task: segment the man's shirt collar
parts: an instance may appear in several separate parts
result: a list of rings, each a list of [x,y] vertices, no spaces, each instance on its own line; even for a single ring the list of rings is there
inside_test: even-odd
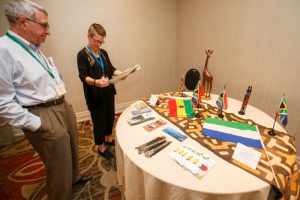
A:
[[[41,45],[34,45],[32,44],[28,41],[14,32],[10,30],[6,31],[11,35],[15,37],[21,42],[25,45],[30,49],[35,52],[38,51]]]

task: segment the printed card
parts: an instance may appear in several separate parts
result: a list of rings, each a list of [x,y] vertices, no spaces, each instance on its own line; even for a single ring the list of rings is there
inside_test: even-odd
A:
[[[182,141],[186,139],[187,137],[188,136],[184,135],[178,131],[175,130],[169,127],[168,127],[164,129],[163,128],[163,132],[164,132],[173,137],[176,139],[181,142]]]
[[[140,102],[136,104],[133,106],[137,109],[142,109],[147,108],[147,107],[146,103],[142,102]]]
[[[165,124],[166,124],[166,121],[165,121],[161,119],[158,120],[147,125],[143,127],[143,128],[149,132],[154,130],[158,128],[159,127],[160,127]]]
[[[257,166],[261,156],[261,152],[259,152],[251,148],[240,143],[238,143],[234,152],[233,157],[235,159],[241,162],[254,170],[255,170]]]
[[[159,98],[157,95],[151,95],[150,101],[149,102],[151,106],[155,106]]]

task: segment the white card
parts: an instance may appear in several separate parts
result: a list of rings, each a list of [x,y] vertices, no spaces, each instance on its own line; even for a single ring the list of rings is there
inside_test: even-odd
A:
[[[157,102],[158,98],[158,96],[156,95],[151,95],[151,97],[149,103],[151,106],[155,106]]]
[[[237,145],[233,155],[233,158],[242,163],[246,165],[254,170],[255,170],[258,164],[259,160],[261,156],[261,153],[251,148],[240,143],[237,143]]]
[[[62,95],[66,94],[66,90],[63,83],[60,83],[56,85],[55,88],[56,91],[59,96],[64,96]]]

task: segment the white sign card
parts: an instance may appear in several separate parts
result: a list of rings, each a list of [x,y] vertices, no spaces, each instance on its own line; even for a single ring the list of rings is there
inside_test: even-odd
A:
[[[158,96],[156,95],[151,95],[151,97],[149,103],[151,106],[155,106],[158,100]]]
[[[255,170],[258,164],[260,157],[261,157],[261,153],[251,148],[240,143],[237,143],[237,145],[233,155],[233,158],[238,161],[246,165],[254,170]]]

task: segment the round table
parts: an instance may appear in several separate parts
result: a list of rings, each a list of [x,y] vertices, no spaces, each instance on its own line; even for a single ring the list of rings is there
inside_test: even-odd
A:
[[[116,126],[116,139],[117,137],[116,151],[119,183],[124,186],[125,197],[129,200],[134,199],[217,199],[267,199],[270,188],[269,184],[247,172],[229,163],[216,155],[189,137],[181,143],[165,133],[161,130],[166,127],[170,127],[179,130],[177,127],[154,111],[152,111],[156,119],[135,126],[131,126],[127,123],[127,119],[132,116],[131,111],[135,110],[134,103],[122,112]],[[195,149],[199,152],[203,152],[216,161],[216,165],[200,180],[191,173],[181,167],[173,160],[168,155],[177,147],[183,145],[187,145]],[[240,117],[254,120],[256,122],[265,126],[272,127],[274,119],[258,109],[250,105],[247,108],[244,116],[238,114],[241,105],[240,101],[228,98],[229,109],[225,111],[234,113]],[[151,158],[146,158],[143,154],[139,154],[135,147],[145,143],[159,136],[166,136],[168,140],[173,142]],[[146,131],[143,126],[158,119],[164,119],[168,123],[151,132]],[[215,106],[217,95],[212,95],[212,100],[205,100],[203,101]],[[282,127],[277,124],[276,129],[283,131]]]

